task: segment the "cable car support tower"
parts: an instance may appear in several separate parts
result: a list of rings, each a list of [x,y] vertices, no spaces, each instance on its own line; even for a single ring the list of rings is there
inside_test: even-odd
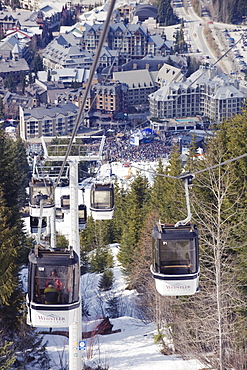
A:
[[[78,210],[78,163],[82,161],[90,161],[94,160],[98,161],[102,161],[105,136],[101,137],[101,143],[99,152],[97,155],[91,156],[84,155],[80,148],[84,148],[84,146],[80,144],[73,144],[73,147],[77,153],[77,155],[69,155],[66,159],[69,165],[69,176],[70,198],[70,220],[71,224],[69,245],[73,248],[79,259],[79,267],[80,265],[80,246],[79,233]],[[74,319],[72,323],[69,327],[69,370],[81,370],[82,366],[82,354],[80,350],[80,343],[82,339],[82,320],[81,297],[81,291],[79,287],[79,298],[80,304],[75,310]],[[53,147],[56,149],[51,151],[52,154],[49,153],[44,140],[42,140],[42,143],[45,155],[46,161],[63,162],[66,156],[59,153],[59,144]],[[58,175],[55,185],[55,188],[59,183],[60,179]],[[100,137],[96,136],[94,138],[100,139]]]

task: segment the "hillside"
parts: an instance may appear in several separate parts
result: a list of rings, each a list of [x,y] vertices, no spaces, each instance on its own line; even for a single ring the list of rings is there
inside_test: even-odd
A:
[[[151,322],[147,322],[141,319],[135,304],[137,296],[135,290],[125,290],[126,286],[117,257],[118,249],[117,245],[112,245],[111,248],[114,258],[114,265],[113,269],[114,277],[114,283],[111,290],[103,292],[98,287],[101,274],[85,274],[81,277],[82,295],[84,299],[84,304],[88,309],[90,316],[83,318],[83,332],[86,333],[92,332],[103,317],[110,313],[107,310],[109,299],[115,297],[118,301],[118,305],[119,317],[113,318],[110,317],[110,321],[113,325],[113,330],[118,332],[106,335],[97,335],[84,338],[85,345],[82,351],[83,365],[89,366],[94,369],[99,365],[103,369],[116,370],[120,369],[145,370],[184,370],[200,370],[203,366],[196,360],[192,359],[184,360],[175,354],[171,355],[163,355],[160,351],[161,347],[154,340],[157,330],[156,325]],[[44,342],[48,341],[47,349],[51,360],[50,365],[52,370],[57,370],[61,369],[61,364],[65,370],[68,359],[68,338],[52,334],[44,335]]]
[[[244,19],[247,15],[247,4],[246,0],[214,0],[212,1],[213,5],[213,16],[214,20],[215,20],[227,23],[240,24],[242,23]]]

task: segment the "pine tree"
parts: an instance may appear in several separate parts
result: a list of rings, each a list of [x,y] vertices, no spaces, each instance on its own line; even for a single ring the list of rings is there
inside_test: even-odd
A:
[[[97,246],[96,226],[96,224],[92,216],[89,216],[87,219],[87,225],[86,229],[81,232],[80,235],[80,243],[82,246],[82,250],[85,252],[89,252],[96,248]]]
[[[28,177],[27,177],[29,168],[28,167],[24,145],[21,139],[19,139],[15,142],[11,139],[7,138],[0,134],[0,186],[2,186],[3,191],[3,195],[6,200],[6,205],[11,208],[13,216],[17,219],[19,215],[19,211],[21,207],[25,204],[25,189],[28,183]]]
[[[119,298],[117,296],[113,296],[115,297],[111,297],[107,302],[107,305],[106,309],[107,315],[111,318],[118,318],[120,315]]]
[[[26,324],[26,319],[24,315],[19,316],[18,331],[16,334],[15,351],[20,353],[21,355],[19,360],[20,364],[19,363],[20,368],[26,369],[27,365],[32,367],[46,370],[50,369],[50,360],[46,349],[47,343],[43,341],[43,336],[33,328]]]
[[[48,69],[47,76],[47,81],[51,81],[51,73],[50,69]]]
[[[37,75],[38,71],[43,71],[44,69],[42,57],[38,54],[35,54],[32,64],[32,73],[33,71],[36,77]]]
[[[154,281],[150,275],[150,267],[152,263],[152,231],[154,227],[157,223],[159,219],[158,215],[156,211],[152,211],[147,214],[141,234],[139,241],[139,252],[135,256],[135,262],[132,266],[130,274],[130,278],[132,285],[137,290],[139,294],[143,293],[148,295],[150,291],[154,294]]]
[[[158,166],[156,171],[158,175],[154,175],[154,182],[152,187],[151,198],[151,204],[154,209],[158,211],[159,217],[162,215],[163,209],[163,203],[166,197],[166,186],[165,177],[162,175],[165,175],[165,171],[161,160],[159,160]]]
[[[113,232],[113,241],[111,242],[119,242],[121,238],[122,232],[125,224],[127,212],[127,191],[122,188],[119,187],[118,183],[114,183],[114,193],[115,205],[114,216],[112,220],[111,221],[113,225],[112,224]]]
[[[1,96],[0,97],[0,119],[3,119],[4,117],[4,109],[3,100]]]
[[[0,370],[7,370],[15,363],[16,357],[15,357],[13,349],[11,348],[13,344],[13,342],[9,342],[5,341],[3,346],[0,345]]]
[[[157,170],[161,172],[161,176],[164,173],[167,177],[159,178],[158,172],[155,178],[154,183],[152,194],[152,199],[155,199],[157,189],[157,199],[156,203],[159,203],[158,210],[161,223],[175,223],[180,220],[185,218],[186,213],[185,198],[184,188],[182,180],[177,179],[172,177],[180,176],[182,172],[182,163],[180,157],[181,156],[179,150],[177,146],[175,146],[172,151],[169,166],[165,170],[165,171],[160,168]],[[157,188],[159,183],[159,191]]]
[[[110,269],[106,269],[102,275],[98,285],[98,287],[102,290],[106,291],[111,289],[113,282],[113,273]]]
[[[90,255],[89,261],[90,263],[90,271],[100,273],[104,272],[107,268],[109,268],[113,267],[113,256],[109,248],[104,246],[98,246]]]
[[[17,279],[15,276],[17,267],[16,265],[18,254],[19,249],[20,251],[20,235],[18,230],[19,226],[14,226],[11,221],[12,215],[8,207],[6,207],[6,202],[3,197],[3,193],[4,192],[0,191],[0,253],[0,288],[1,286],[0,295],[0,305],[8,304],[8,301],[15,288],[17,287]]]
[[[150,194],[149,187],[147,179],[138,174],[135,179],[131,185],[130,191],[127,197],[127,205],[126,214],[124,218],[125,223],[123,228],[120,251],[118,257],[124,268],[126,273],[129,274],[131,270],[132,264],[135,263],[135,257],[138,252],[138,244],[145,217],[148,211],[149,207]]]
[[[244,107],[241,114],[237,115],[230,119],[222,122],[220,126],[220,130],[217,132],[217,136],[224,147],[225,151],[225,154],[221,161],[237,157],[247,152],[247,107]],[[234,252],[237,253],[239,262],[242,267],[238,277],[242,283],[244,293],[247,294],[247,256],[245,243],[246,238],[247,216],[244,221],[239,217],[247,208],[247,194],[246,187],[241,200],[238,206],[240,211],[236,215],[236,221],[239,225],[235,233],[236,242],[234,243],[236,248],[233,247]],[[242,188],[246,181],[247,171],[247,158],[245,157],[234,162],[234,165],[232,177],[232,186],[233,190],[237,191]]]

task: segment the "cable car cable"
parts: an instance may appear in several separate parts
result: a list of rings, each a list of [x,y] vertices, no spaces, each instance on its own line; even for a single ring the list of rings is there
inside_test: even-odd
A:
[[[197,174],[210,170],[221,166],[246,157],[247,157],[247,153],[244,154],[239,156],[222,162],[218,164],[213,165],[203,169],[194,172],[178,175],[180,176],[176,176],[161,174],[154,171],[147,170],[137,166],[133,165],[131,166],[141,171],[145,172],[159,176],[176,179],[184,179],[188,177],[188,175],[193,176],[194,176]]]
[[[120,52],[121,54],[121,49],[123,45],[124,41],[129,30],[129,28],[128,27],[132,20],[134,16],[134,14],[130,17],[129,22],[127,25],[125,25],[126,28],[123,34],[123,36],[120,44],[118,48],[115,49],[115,50]],[[117,52],[113,59],[112,63],[110,64],[109,69],[104,79],[103,78],[103,83],[105,83],[110,75],[111,72],[113,68],[118,55]],[[88,110],[89,113],[96,99],[96,94],[92,100],[92,101]]]
[[[99,42],[95,57],[93,63],[91,70],[90,68],[90,73],[86,88],[83,97],[80,109],[79,110],[69,143],[67,149],[61,168],[57,179],[55,183],[55,188],[56,188],[60,180],[62,174],[69,155],[71,150],[74,139],[79,126],[81,117],[83,113],[86,102],[92,83],[93,79],[97,66],[100,55],[101,50],[106,36],[110,21],[112,14],[116,1],[117,0],[111,0],[109,9],[107,15]]]
[[[213,63],[210,65],[213,67],[223,58],[243,39],[243,37],[242,35],[239,40],[231,47],[220,57]],[[187,89],[189,88],[199,79],[208,71],[206,70],[204,70],[197,78],[188,85]],[[181,96],[181,95],[182,94],[178,95]]]
[[[92,67],[90,73],[88,81],[83,97],[82,103],[77,116],[74,128],[72,132],[71,138],[69,143],[67,149],[64,160],[61,167],[59,174],[54,187],[56,188],[59,182],[67,160],[71,150],[72,146],[80,121],[86,102],[92,83],[93,78],[96,70],[101,50],[103,46],[104,40],[106,36],[112,14],[116,1],[117,0],[111,0],[110,5],[109,12],[108,10],[106,21],[105,19],[104,25],[96,53]],[[239,43],[243,36],[231,47],[219,58],[211,65],[214,66],[225,56]],[[195,83],[206,71],[203,71],[188,87]],[[181,94],[177,96],[177,98],[182,95]],[[127,34],[127,29],[126,32]]]

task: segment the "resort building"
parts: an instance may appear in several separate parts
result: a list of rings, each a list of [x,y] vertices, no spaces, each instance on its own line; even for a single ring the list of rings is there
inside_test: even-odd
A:
[[[149,96],[150,108],[150,115],[159,119],[191,117],[198,115],[207,117],[214,122],[220,122],[224,119],[241,112],[245,99],[245,95],[239,89],[239,82],[230,78],[226,75],[218,73],[215,66],[199,66],[201,67],[185,81],[165,83],[162,87]]]
[[[49,108],[39,107],[31,109],[27,109],[20,107],[20,137],[24,140],[28,140],[34,138],[38,138],[42,136],[48,136],[65,135],[72,132],[75,122],[78,111],[78,107],[71,103],[67,103],[63,105],[58,105],[54,107]]]

